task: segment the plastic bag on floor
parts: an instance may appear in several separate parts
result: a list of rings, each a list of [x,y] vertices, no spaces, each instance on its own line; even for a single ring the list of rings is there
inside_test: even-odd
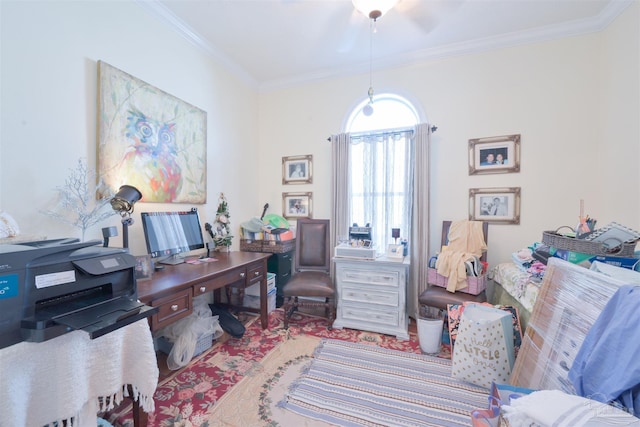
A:
[[[218,320],[218,316],[213,316],[205,295],[197,297],[193,299],[193,311],[190,315],[171,324],[161,330],[160,334],[174,344],[167,358],[167,365],[169,369],[175,370],[185,366],[190,362],[194,355],[198,339],[204,336],[212,335],[214,340],[220,337],[223,333]]]

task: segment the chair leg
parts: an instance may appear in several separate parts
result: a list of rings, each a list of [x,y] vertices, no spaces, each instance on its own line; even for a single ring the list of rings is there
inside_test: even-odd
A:
[[[289,320],[293,313],[297,309],[298,301],[298,297],[287,297],[283,305],[284,317],[284,328],[288,330],[289,324]]]
[[[334,321],[336,316],[336,310],[334,300],[331,298],[327,298],[327,305],[326,316],[328,320],[328,324],[327,328],[328,330],[332,330]]]

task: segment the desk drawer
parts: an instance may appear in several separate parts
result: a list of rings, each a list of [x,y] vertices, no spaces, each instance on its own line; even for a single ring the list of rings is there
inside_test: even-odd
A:
[[[171,295],[151,301],[150,306],[159,308],[159,312],[151,317],[151,330],[154,331],[162,328],[180,319],[189,315],[193,311],[192,302],[192,290],[189,288]]]
[[[247,266],[247,281],[246,286],[250,286],[252,284],[257,283],[262,280],[265,276],[265,271],[263,263],[255,263]]]
[[[193,290],[194,296],[196,296],[214,291],[214,290],[222,288],[228,285],[233,286],[244,286],[246,282],[246,267],[237,268],[226,273],[220,275],[212,279],[193,286]]]

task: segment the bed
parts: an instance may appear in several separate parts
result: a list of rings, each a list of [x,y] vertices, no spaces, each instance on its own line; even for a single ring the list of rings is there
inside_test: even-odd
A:
[[[523,331],[525,331],[540,289],[541,282],[540,278],[532,276],[532,274],[524,270],[520,266],[513,262],[506,262],[497,265],[490,271],[489,276],[490,280],[487,285],[487,296],[490,303],[494,304],[514,306],[518,308],[521,326]]]

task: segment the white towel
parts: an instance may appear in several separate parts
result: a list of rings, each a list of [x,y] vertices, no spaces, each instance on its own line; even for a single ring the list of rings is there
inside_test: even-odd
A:
[[[74,427],[96,427],[98,410],[108,409],[99,407],[99,398],[109,398],[112,405],[119,402],[127,393],[126,384],[133,385],[134,397],[139,397],[142,410],[151,413],[154,409],[153,395],[157,385],[159,372],[152,338],[147,319],[144,319],[93,340],[85,332],[75,331],[41,343],[22,342],[0,350],[0,427],[27,426],[42,426],[56,421],[60,423],[75,417]]]

